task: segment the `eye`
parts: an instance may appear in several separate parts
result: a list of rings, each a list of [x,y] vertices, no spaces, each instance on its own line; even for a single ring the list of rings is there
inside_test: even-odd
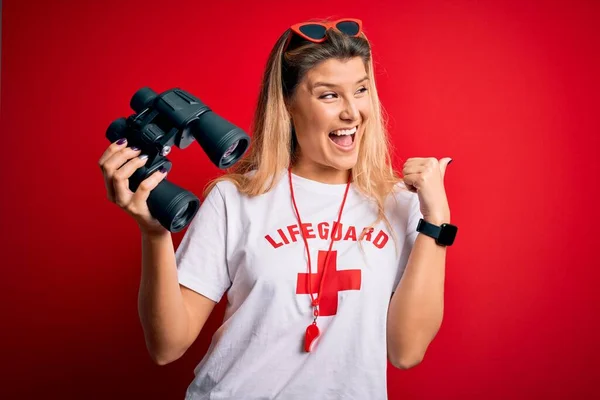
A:
[[[337,95],[336,93],[325,93],[318,98],[321,99],[332,99],[338,96]],[[359,94],[367,92],[369,90],[365,87],[362,87],[356,92],[359,93]]]
[[[318,98],[321,99],[330,99],[333,97],[327,97],[330,96],[336,96],[336,94],[334,93],[327,93],[322,95]]]

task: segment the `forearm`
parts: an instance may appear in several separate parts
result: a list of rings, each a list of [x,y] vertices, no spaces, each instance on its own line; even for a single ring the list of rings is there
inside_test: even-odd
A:
[[[419,233],[416,239],[405,269],[403,276],[396,289],[389,306],[387,331],[388,353],[391,360],[404,367],[419,363],[423,357],[427,348],[437,333],[441,325],[443,317],[445,268],[446,248],[435,243],[435,239]],[[428,220],[437,225],[450,220],[438,221]]]
[[[185,349],[188,334],[188,315],[186,310],[178,281],[175,254],[170,231],[163,234],[150,234],[142,233],[142,269],[138,300],[138,311],[149,353],[157,363],[162,364],[178,357]]]

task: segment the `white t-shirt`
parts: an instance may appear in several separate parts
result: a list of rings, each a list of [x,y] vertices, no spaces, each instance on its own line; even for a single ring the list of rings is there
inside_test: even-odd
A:
[[[386,329],[389,301],[402,275],[417,234],[416,227],[421,214],[417,194],[407,191],[402,182],[397,185],[399,191],[387,198],[386,213],[398,239],[397,254],[392,237],[382,220],[363,240],[363,255],[357,241],[364,229],[376,220],[377,208],[351,185],[341,219],[341,231],[337,230],[325,282],[317,322],[321,335],[310,352],[303,351],[306,328],[313,322],[313,310],[307,288],[308,265],[305,248],[291,199],[287,170],[283,170],[276,186],[265,194],[252,198],[241,195],[231,182],[219,182],[210,192],[189,226],[176,252],[179,283],[217,302],[227,293],[227,306],[222,326],[215,332],[207,353],[195,369],[195,377],[187,391],[186,399],[280,399],[285,400],[306,399],[387,400],[387,366]],[[292,174],[294,194],[310,250],[313,279],[313,297],[317,297],[324,258],[330,243],[331,226],[337,219],[346,185],[321,183]]]

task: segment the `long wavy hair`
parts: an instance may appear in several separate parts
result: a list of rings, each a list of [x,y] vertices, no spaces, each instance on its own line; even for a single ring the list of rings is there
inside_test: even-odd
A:
[[[378,210],[378,217],[371,227],[383,220],[392,234],[394,233],[384,213],[384,202],[401,178],[391,165],[391,145],[388,138],[386,117],[380,103],[375,83],[371,47],[363,31],[360,37],[350,37],[332,29],[328,29],[326,40],[321,43],[314,43],[300,38],[288,29],[280,37],[271,51],[265,69],[251,130],[252,144],[246,155],[224,174],[209,182],[203,192],[204,197],[211,191],[216,183],[223,180],[232,181],[240,192],[248,196],[257,196],[271,190],[281,176],[281,171],[286,169],[295,162],[298,152],[298,145],[288,110],[286,106],[291,102],[298,84],[310,69],[329,59],[345,60],[359,56],[364,63],[367,74],[370,79],[370,96],[372,108],[371,117],[366,121],[356,165],[351,170],[353,183],[356,189],[374,202]],[[291,40],[287,51],[283,53],[287,39]]]

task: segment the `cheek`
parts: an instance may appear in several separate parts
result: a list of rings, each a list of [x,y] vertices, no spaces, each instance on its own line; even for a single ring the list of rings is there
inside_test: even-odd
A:
[[[316,107],[312,109],[311,118],[307,121],[306,138],[307,145],[318,152],[318,148],[322,147],[323,143],[326,143],[329,139],[327,135],[328,131],[332,125],[332,121],[335,120],[336,115],[336,110],[332,110],[332,107]]]
[[[324,136],[319,129],[318,125],[318,121],[313,120],[305,126],[301,134],[297,134],[297,139],[301,148],[309,155],[315,155],[322,152],[321,148],[322,149],[324,141]],[[329,140],[327,136],[325,139]]]
[[[314,108],[311,121],[312,121],[314,129],[326,130],[330,127],[332,123],[339,115],[339,111],[335,107],[324,105],[319,106]]]
[[[366,99],[365,101],[361,103],[359,107],[359,111],[363,119],[367,119],[372,115],[372,111],[373,109],[371,103],[369,99]]]

